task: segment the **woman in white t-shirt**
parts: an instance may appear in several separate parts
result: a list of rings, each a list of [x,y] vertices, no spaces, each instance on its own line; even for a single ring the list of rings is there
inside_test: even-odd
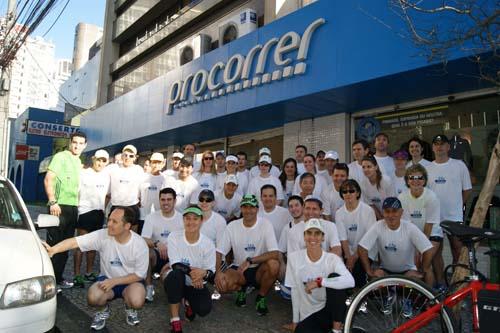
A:
[[[313,194],[314,197],[320,197],[323,191],[327,187],[327,183],[324,177],[316,173],[316,158],[311,154],[306,154],[303,161],[305,172],[314,175],[315,179],[315,184]],[[301,175],[297,176],[295,182],[293,194],[299,195],[301,190],[300,187],[300,183],[299,181]]]
[[[426,168],[433,163],[423,158],[424,154],[423,144],[421,140],[419,138],[415,137],[408,141],[408,148],[411,158],[411,159],[407,164],[407,168],[413,165],[420,164],[425,168]]]
[[[323,227],[319,219],[311,219],[305,224],[304,233],[304,240],[307,248],[289,254],[286,273],[285,284],[290,287],[292,291],[293,323],[292,328],[295,333],[324,332],[333,332],[338,333],[342,332],[342,324],[346,308],[345,301],[347,297],[345,289],[354,287],[354,280],[340,257],[334,254],[324,251],[321,246],[324,239],[324,232]]]
[[[199,170],[192,175],[197,180],[199,184],[200,190],[208,189],[212,191],[216,191],[217,178],[217,174],[215,165],[214,160],[214,156],[213,152],[209,151],[205,151],[202,155],[201,165]],[[200,193],[196,193],[196,197],[197,195]]]
[[[396,196],[400,194],[407,189],[405,181],[406,166],[408,159],[408,153],[404,150],[397,150],[392,154],[394,165],[394,173],[390,176],[392,176],[392,180],[394,187]]]
[[[362,180],[360,185],[362,192],[362,200],[374,209],[377,220],[383,219],[382,210],[382,202],[388,197],[392,197],[396,194],[391,179],[380,171],[378,164],[375,158],[370,156],[365,156],[362,161],[363,172],[366,177]]]
[[[270,156],[264,154],[259,158],[259,162],[258,166],[260,171],[259,175],[251,179],[248,188],[248,193],[256,196],[260,203],[261,197],[261,190],[262,186],[269,184],[274,186],[276,188],[278,204],[279,205],[283,202],[284,198],[283,190],[280,182],[278,178],[272,175],[270,172],[272,165],[272,160]]]
[[[283,165],[283,169],[279,177],[282,187],[284,194],[283,206],[287,207],[288,199],[292,196],[295,183],[295,180],[298,175],[297,167],[297,163],[294,158],[289,158],[284,161]]]

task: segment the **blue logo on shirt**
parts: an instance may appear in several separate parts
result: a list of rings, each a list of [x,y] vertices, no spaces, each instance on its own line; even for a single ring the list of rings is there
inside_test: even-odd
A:
[[[377,197],[373,197],[375,198],[371,198],[371,202],[375,204],[378,203],[382,202],[381,201],[381,199]]]
[[[256,250],[256,248],[254,244],[249,244],[243,249],[247,252],[255,252]]]
[[[390,243],[384,246],[385,250],[392,252],[396,252],[397,250],[397,248],[395,244],[394,243]]]
[[[160,233],[160,236],[163,238],[167,238],[169,236],[170,232],[168,230],[164,230],[164,231]]]
[[[422,213],[419,211],[415,211],[409,215],[413,218],[422,218]]]
[[[224,210],[221,209],[217,211],[218,213],[224,216],[228,213],[226,212],[228,211]]]
[[[356,224],[352,224],[348,227],[348,231],[352,232],[356,232],[358,228],[358,225]]]
[[[148,187],[148,190],[153,191],[157,191],[158,190],[157,186],[153,185],[152,185]]]
[[[441,176],[440,176],[436,178],[434,182],[437,184],[445,184],[447,182],[445,178]]]
[[[181,258],[180,262],[185,265],[190,266],[190,260],[187,258]]]
[[[101,189],[105,188],[105,185],[101,184],[96,184],[96,186],[95,187],[99,189]]]
[[[119,183],[123,184],[127,184],[131,182],[130,181],[125,179],[121,179],[120,178]]]
[[[110,261],[110,265],[113,266],[118,267],[122,267],[123,265],[120,259],[119,258],[115,258],[115,259]]]

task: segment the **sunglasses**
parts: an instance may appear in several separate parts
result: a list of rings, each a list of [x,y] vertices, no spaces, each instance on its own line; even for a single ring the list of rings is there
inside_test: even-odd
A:
[[[136,156],[133,154],[123,154],[124,157],[129,158],[133,158]]]
[[[424,180],[424,176],[416,176],[412,175],[408,177],[410,180]]]
[[[202,159],[207,160],[212,160],[215,158],[211,157],[205,157]]]
[[[346,193],[353,194],[357,192],[355,189],[354,189],[351,189],[347,190],[342,190],[341,193],[344,194],[348,194]]]
[[[215,201],[211,198],[200,198],[199,201],[201,203],[209,203]]]

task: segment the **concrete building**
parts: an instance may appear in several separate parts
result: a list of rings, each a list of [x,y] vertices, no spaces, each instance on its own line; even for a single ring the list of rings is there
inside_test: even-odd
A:
[[[89,51],[96,42],[102,37],[103,29],[100,27],[91,24],[83,23],[78,23],[75,29],[74,47],[73,54],[73,68],[75,71],[78,70],[85,65],[85,63],[92,57],[89,57]]]

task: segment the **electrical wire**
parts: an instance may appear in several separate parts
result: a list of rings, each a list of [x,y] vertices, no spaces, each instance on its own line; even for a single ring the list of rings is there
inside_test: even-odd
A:
[[[65,10],[70,1],[71,0],[67,0],[65,4],[60,12],[53,23],[52,24],[48,29],[42,36],[43,37],[45,37],[47,35],[57,22]]]

